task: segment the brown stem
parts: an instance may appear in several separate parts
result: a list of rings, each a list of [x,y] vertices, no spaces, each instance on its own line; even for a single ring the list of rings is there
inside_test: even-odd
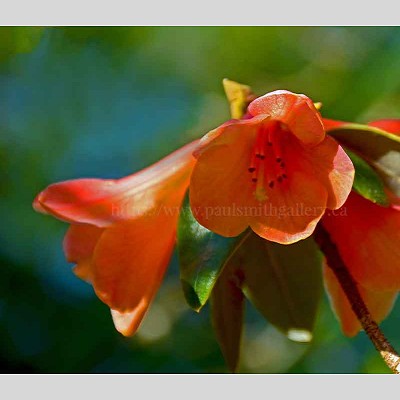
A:
[[[328,265],[333,271],[349,301],[354,312],[368,336],[382,357],[388,367],[396,374],[400,374],[400,356],[395,350],[386,338],[376,322],[373,319],[360,294],[356,283],[344,263],[335,244],[331,240],[329,235],[319,223],[314,234],[314,238],[321,250],[325,255]]]

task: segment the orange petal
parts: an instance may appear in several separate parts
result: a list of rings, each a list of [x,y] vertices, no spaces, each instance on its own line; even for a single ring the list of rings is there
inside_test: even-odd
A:
[[[64,238],[63,245],[64,251],[67,261],[72,262],[77,264],[74,269],[74,273],[83,280],[90,281],[92,280],[92,258],[95,247],[100,237],[104,230],[87,224],[72,224],[69,228]]]
[[[225,236],[237,236],[249,226],[249,218],[244,211],[249,207],[255,204],[253,200],[253,189],[250,176],[248,172],[250,158],[256,134],[257,127],[248,126],[244,131],[242,124],[232,124],[225,127],[219,135],[209,145],[206,150],[199,157],[192,174],[190,186],[190,203],[193,214],[202,225],[218,234]],[[237,213],[239,209],[243,211]]]
[[[84,259],[86,260],[81,260],[79,263],[74,266],[73,271],[76,276],[81,279],[89,283],[92,283],[93,271],[93,267],[92,260],[90,259]]]
[[[324,280],[326,289],[329,296],[332,308],[341,324],[344,334],[350,337],[354,336],[362,329],[361,325],[353,311],[348,300],[332,270],[328,267],[324,265]],[[384,320],[391,311],[397,296],[397,291],[373,291],[366,289],[362,286],[358,286],[358,290],[373,318],[378,323]]]
[[[387,131],[387,132],[395,134],[400,135],[400,119],[380,119],[382,120],[378,120],[368,123],[369,126],[371,126]]]
[[[93,260],[93,286],[99,298],[120,314],[113,313],[118,330],[132,334],[138,326],[146,310],[160,285],[168,264],[174,247],[178,213],[175,209],[161,212],[151,216],[144,216],[132,221],[118,224],[107,229],[102,235],[95,249]]]
[[[263,238],[272,241],[283,244],[290,244],[306,238],[312,234],[316,225],[324,213],[327,199],[327,191],[312,175],[306,174],[300,171],[296,172],[290,172],[290,177],[286,187],[279,188],[278,185],[269,195],[269,205],[264,205],[260,215],[251,218],[250,225],[253,231]]]
[[[199,140],[199,144],[197,148],[193,154],[197,158],[209,147],[216,144],[212,142],[215,140],[222,134],[226,132],[236,131],[240,131],[242,132],[255,130],[259,124],[264,121],[269,119],[269,117],[264,115],[257,115],[259,116],[252,117],[248,119],[243,119],[239,120],[233,119],[227,121],[223,124],[216,128],[210,131]]]
[[[346,200],[351,190],[354,178],[355,171],[352,162],[343,149],[332,137],[328,136],[318,145],[311,149],[305,148],[302,156],[302,161],[301,168],[306,168],[305,164],[308,163],[308,170],[312,172],[317,179],[321,182],[328,192],[328,197],[327,208],[332,209],[340,208]]]
[[[147,212],[161,203],[175,201],[181,194],[181,187],[187,184],[195,160],[192,154],[198,145],[198,141],[194,141],[171,154],[157,163],[132,175],[118,180],[80,179],[61,182],[49,186],[36,197],[33,206],[36,211],[47,213],[68,222],[93,224],[99,227],[106,227],[118,221],[132,219]]]
[[[97,242],[104,230],[88,224],[72,224],[69,228],[64,238],[63,245],[64,251],[67,261],[72,262],[78,262],[82,259],[91,258]]]
[[[368,289],[376,291],[392,291],[400,289],[400,212],[393,208],[379,206],[369,201],[352,191],[345,204],[341,209],[327,213],[323,219],[323,224],[328,231],[333,241],[337,246],[346,265],[357,282]]]
[[[141,302],[137,305],[133,311],[127,312],[122,313],[116,310],[111,309],[111,313],[114,325],[116,329],[120,333],[125,336],[132,336],[137,330],[148,308],[148,303],[144,297]]]
[[[311,145],[315,145],[321,142],[325,138],[325,133],[323,123],[319,113],[316,109],[313,103],[309,98],[302,94],[297,94],[284,90],[279,90],[267,94],[258,98],[251,102],[248,108],[249,113],[254,116],[262,114],[268,115],[273,119],[278,120],[287,125],[292,132],[305,144]]]

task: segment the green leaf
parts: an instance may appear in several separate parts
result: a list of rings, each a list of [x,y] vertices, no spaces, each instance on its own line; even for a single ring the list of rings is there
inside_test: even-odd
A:
[[[400,137],[377,128],[363,125],[353,124],[348,124],[341,127],[330,130],[329,134],[333,136],[339,142],[357,153],[369,163],[373,166],[384,182],[397,196],[400,196]]]
[[[355,168],[355,178],[353,184],[353,189],[363,197],[375,203],[385,206],[389,204],[388,199],[384,190],[384,184],[379,176],[369,164],[360,157],[348,149],[344,149],[350,158]]]
[[[211,308],[212,322],[215,334],[223,355],[230,370],[234,373],[238,365],[242,332],[244,312],[244,297],[240,287],[240,283],[241,279],[238,261],[238,257],[233,256],[222,272],[217,281],[212,292],[211,299]]]
[[[188,303],[194,310],[199,311],[207,301],[218,277],[224,266],[237,249],[242,243],[246,234],[231,238],[223,237],[212,232],[200,225],[194,217],[191,211],[188,199],[186,199],[181,212],[178,229],[178,253],[180,265],[180,277],[185,297]]]
[[[300,342],[309,342],[312,338],[312,332],[322,290],[321,261],[321,256],[315,244],[311,238],[306,239],[291,245],[282,245],[267,241],[253,234],[246,241],[242,247],[244,280],[242,288],[244,294],[269,322],[273,324],[292,340]]]

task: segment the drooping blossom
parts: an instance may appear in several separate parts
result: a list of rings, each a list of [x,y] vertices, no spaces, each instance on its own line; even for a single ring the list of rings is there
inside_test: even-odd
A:
[[[327,213],[322,220],[323,225],[336,245],[341,256],[350,273],[357,283],[361,295],[373,317],[379,323],[390,313],[400,287],[400,211],[393,206],[383,207],[373,203],[352,191],[342,208],[335,212]],[[330,297],[332,306],[340,321],[344,333],[349,336],[353,336],[359,332],[361,326],[336,278],[331,270],[326,265],[324,272],[325,284]]]
[[[64,250],[67,260],[76,264],[74,271],[76,275],[92,284],[98,297],[111,308],[113,320],[117,330],[126,335],[134,334],[160,285],[170,259],[175,244],[177,224],[180,207],[188,186],[195,159],[192,155],[198,144],[197,140],[176,151],[152,166],[127,177],[115,180],[89,179],[79,179],[62,182],[50,185],[35,198],[33,205],[36,211],[51,215],[71,224],[64,238]]]

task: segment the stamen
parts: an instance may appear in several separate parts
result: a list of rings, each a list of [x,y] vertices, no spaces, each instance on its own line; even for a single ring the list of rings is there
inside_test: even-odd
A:
[[[261,129],[258,135],[259,135],[259,158],[262,160],[266,159],[265,158],[265,145],[266,135],[266,131],[264,127],[261,127]]]
[[[267,142],[268,146],[273,146],[272,133],[272,129],[268,129],[267,136]]]
[[[282,147],[282,136],[287,134],[282,132],[282,127],[279,122],[273,122],[260,126],[257,132],[248,171],[251,175],[251,181],[254,185],[254,194],[257,200],[261,202],[268,199],[267,191],[272,189],[276,186],[275,181],[280,184],[287,178],[286,171],[286,164],[283,158]]]
[[[253,153],[248,171],[252,173],[253,172],[257,169],[258,161],[258,160],[255,153]]]

